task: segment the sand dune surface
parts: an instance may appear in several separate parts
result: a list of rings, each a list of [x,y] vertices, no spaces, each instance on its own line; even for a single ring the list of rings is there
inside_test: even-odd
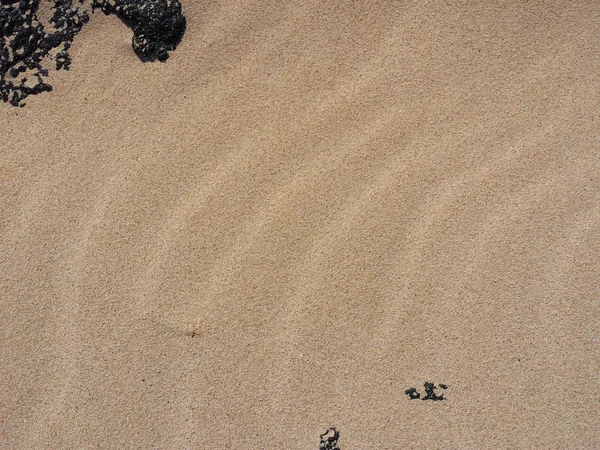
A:
[[[131,31],[114,17],[95,13],[71,46],[72,70],[51,74],[54,91],[30,98],[23,109],[0,104],[0,449],[89,448],[318,449],[319,435],[332,426],[340,431],[340,449],[599,448],[600,140],[600,3],[583,1],[525,2],[296,1],[246,0],[237,2],[183,1],[187,33],[166,63],[142,63],[131,49]],[[445,383],[444,401],[411,401],[404,391],[412,386],[423,392],[423,382]]]

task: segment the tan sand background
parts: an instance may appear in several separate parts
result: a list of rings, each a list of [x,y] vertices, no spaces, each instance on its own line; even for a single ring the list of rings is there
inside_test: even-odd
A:
[[[141,63],[131,49],[131,32],[118,19],[97,13],[74,42],[72,71],[52,74],[54,92],[30,98],[23,110],[0,104],[1,161],[0,447],[8,449],[93,448],[318,449],[319,435],[332,425],[341,430],[341,449],[600,448],[599,318],[600,256],[600,3],[593,1],[518,2],[296,1],[182,1],[189,25],[184,40],[166,64]],[[429,380],[449,385],[446,402],[409,401],[403,390]]]

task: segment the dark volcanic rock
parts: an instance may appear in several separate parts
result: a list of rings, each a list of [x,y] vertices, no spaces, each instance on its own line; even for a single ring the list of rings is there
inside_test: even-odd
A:
[[[51,91],[53,87],[44,80],[48,77],[48,69],[44,65],[45,60],[54,58],[57,70],[69,70],[71,63],[69,51],[74,38],[90,18],[82,5],[90,0],[51,0],[53,13],[47,25],[42,24],[38,18],[40,0],[0,0],[0,97],[14,106],[25,106],[24,100],[30,95]],[[182,8],[179,0],[91,0],[93,9],[101,9],[106,15],[115,14],[133,30],[132,48],[141,59],[166,61],[170,52],[176,48],[186,30],[186,20],[182,13]]]
[[[169,56],[168,52],[175,49],[186,31],[186,20],[182,13],[182,8],[179,0],[93,0],[93,7],[101,9],[105,14],[116,14],[133,30],[132,46],[135,52],[142,58],[157,59],[164,62]]]
[[[69,48],[74,37],[89,19],[88,14],[73,5],[72,0],[55,0],[49,30],[37,18],[40,0],[18,1],[2,0],[0,12],[0,95],[4,102],[9,102],[14,106],[24,106],[23,100],[30,95],[53,90],[44,80],[48,73],[41,63],[56,48],[61,47],[56,58],[56,68],[68,70],[70,65]]]

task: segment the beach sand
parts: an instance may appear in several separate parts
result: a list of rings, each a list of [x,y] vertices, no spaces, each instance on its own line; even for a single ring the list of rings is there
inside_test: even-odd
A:
[[[187,21],[187,34],[166,63],[142,63],[131,49],[131,32],[119,19],[96,12],[72,45],[72,70],[51,73],[52,92],[30,97],[23,109],[0,103],[0,449],[96,448],[319,449],[319,435],[332,426],[341,432],[340,449],[592,449],[600,447],[600,305],[600,3],[587,1],[509,2],[302,1],[238,1],[182,1]],[[447,385],[443,401],[410,400],[404,391],[413,387],[422,393],[424,381]]]

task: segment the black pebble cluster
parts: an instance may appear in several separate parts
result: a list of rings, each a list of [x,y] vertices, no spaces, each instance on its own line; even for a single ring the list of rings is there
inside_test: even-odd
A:
[[[38,14],[41,0],[0,0],[0,98],[14,106],[25,106],[24,100],[30,95],[51,91],[53,87],[44,80],[48,77],[48,70],[43,64],[46,59],[54,57],[57,70],[69,70],[71,62],[69,51],[74,38],[89,20],[89,15],[83,6],[86,0],[72,0],[51,0],[53,13],[46,27],[39,21]],[[92,0],[92,9],[99,9],[108,15],[115,14],[133,30],[132,46],[137,55],[144,60],[155,60],[164,61],[168,59],[170,51],[174,50],[185,33],[186,23],[180,2],[176,0]]]
[[[437,395],[435,391],[437,388],[435,384],[431,382],[425,382],[424,384],[425,392],[425,396],[421,399],[424,400],[440,401],[445,400],[443,392],[441,395]],[[404,391],[406,395],[408,395],[409,399],[413,400],[421,398],[421,394],[417,390],[416,388],[410,388]],[[439,383],[439,387],[444,390],[448,389],[448,385]]]
[[[60,48],[55,57],[57,70],[68,70],[71,62],[68,52],[74,37],[89,19],[88,14],[73,5],[72,0],[54,0],[53,15],[49,21],[53,31],[47,31],[45,27],[38,19],[37,14],[40,4],[40,0],[19,1],[3,0],[0,12],[0,94],[3,101],[15,106],[25,106],[23,100],[30,95],[53,90],[51,86],[43,80],[48,76],[48,70],[42,66],[42,62],[54,49]]]

